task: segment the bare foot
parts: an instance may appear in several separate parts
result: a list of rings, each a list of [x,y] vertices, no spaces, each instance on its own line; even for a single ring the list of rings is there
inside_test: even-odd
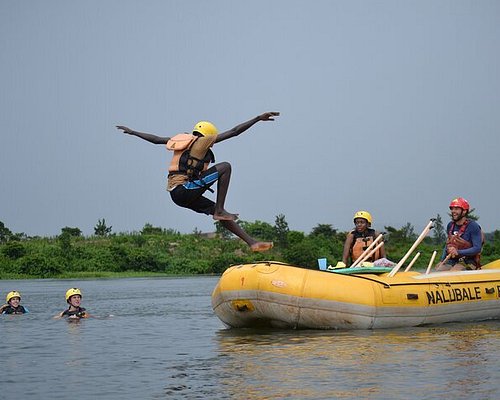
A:
[[[273,242],[257,242],[250,246],[251,250],[254,252],[262,252],[270,250],[273,246]]]
[[[233,214],[226,211],[224,211],[220,213],[214,213],[213,218],[215,220],[232,220],[234,221],[238,219],[238,214]]]

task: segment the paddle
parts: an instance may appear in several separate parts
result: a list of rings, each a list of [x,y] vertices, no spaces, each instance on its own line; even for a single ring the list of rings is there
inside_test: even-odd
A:
[[[435,257],[436,257],[437,252],[436,250],[434,251],[433,252],[430,260],[426,271],[425,274],[429,274],[430,271],[432,267]]]
[[[388,275],[388,277],[393,277],[399,270],[406,260],[427,235],[432,228],[433,228],[433,224],[435,220],[434,218],[429,221],[429,222],[420,235],[405,255],[392,270]]]
[[[408,272],[419,257],[421,253],[419,252],[418,251],[410,263],[404,271],[404,272]]]
[[[451,254],[449,254],[437,265],[436,266],[436,270],[446,263],[451,257]]]

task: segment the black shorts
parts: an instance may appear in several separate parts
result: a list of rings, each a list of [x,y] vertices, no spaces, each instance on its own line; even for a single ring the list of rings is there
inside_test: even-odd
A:
[[[213,215],[215,211],[215,202],[203,196],[204,193],[218,180],[219,176],[217,169],[213,166],[206,171],[204,171],[198,180],[187,182],[174,188],[170,193],[173,202],[179,206],[190,209],[199,213],[203,213],[209,215]]]

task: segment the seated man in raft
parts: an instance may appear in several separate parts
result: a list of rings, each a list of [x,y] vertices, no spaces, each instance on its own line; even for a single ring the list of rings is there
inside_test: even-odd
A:
[[[345,265],[349,265],[348,263],[350,258],[351,264],[359,258],[362,253],[366,250],[379,234],[380,233],[371,228],[372,221],[372,217],[370,213],[366,211],[357,211],[354,215],[353,219],[355,227],[347,236],[344,245],[342,261]],[[373,255],[366,260],[371,262],[386,257],[384,245],[382,245]]]
[[[436,269],[438,271],[449,271],[472,270],[481,269],[480,256],[484,240],[484,235],[479,225],[471,219],[467,218],[470,210],[470,205],[464,198],[458,197],[451,201],[449,207],[452,220],[448,223],[447,228],[448,236],[442,253],[441,262]]]

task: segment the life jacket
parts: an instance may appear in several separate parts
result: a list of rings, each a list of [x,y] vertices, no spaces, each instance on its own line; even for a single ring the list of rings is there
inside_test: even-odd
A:
[[[464,233],[466,229],[470,219],[466,219],[463,225],[461,225],[459,230],[454,234],[456,224],[453,222],[449,229],[446,244],[447,249],[450,247],[454,247],[458,250],[461,250],[470,248],[474,245],[461,237]],[[467,264],[471,263],[475,265],[476,269],[481,269],[480,257],[481,253],[480,252],[474,256],[460,257],[459,262],[461,258]],[[481,229],[482,246],[484,243],[484,234]]]
[[[20,305],[16,308],[12,307],[10,304],[3,310],[3,314],[22,314],[27,313],[27,310],[21,305]]]
[[[169,175],[176,174],[183,174],[187,176],[189,181],[193,181],[199,179],[202,172],[206,170],[210,162],[215,162],[215,157],[211,149],[208,149],[204,156],[200,158],[192,157],[191,150],[193,145],[199,137],[191,134],[184,133],[176,135],[169,140],[166,145],[167,149],[174,152],[170,165],[168,169]]]
[[[368,228],[365,232],[360,233],[356,229],[351,232],[353,235],[353,241],[351,245],[351,259],[353,262],[360,257],[363,252],[371,245],[375,239],[376,230]],[[379,248],[373,255],[365,261],[374,261],[381,258],[381,253]]]
[[[85,318],[87,317],[86,313],[86,309],[81,307],[78,307],[74,310],[70,310],[69,308],[62,313],[62,316],[66,316],[70,317],[71,316],[76,316],[80,318]]]

